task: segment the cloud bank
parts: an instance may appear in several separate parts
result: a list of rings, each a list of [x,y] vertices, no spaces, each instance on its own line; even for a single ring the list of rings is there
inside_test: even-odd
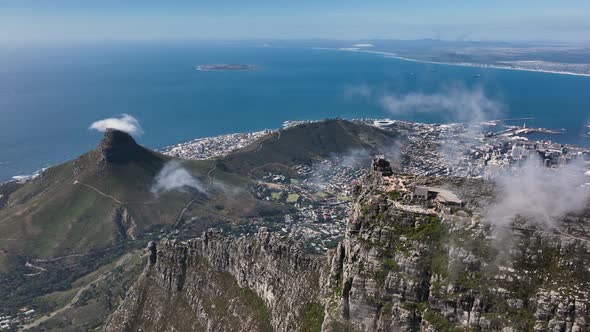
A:
[[[143,131],[140,125],[138,120],[134,117],[128,114],[123,114],[119,117],[109,118],[97,121],[91,124],[89,128],[97,131],[104,132],[108,129],[114,129],[122,131],[132,135],[142,135]]]
[[[154,183],[150,191],[157,196],[162,193],[170,191],[184,191],[189,188],[191,188],[200,192],[205,193],[206,191],[202,183],[188,172],[182,165],[180,161],[175,160],[167,162],[160,172],[156,175]]]
[[[351,168],[363,168],[367,166],[370,162],[372,156],[369,150],[360,148],[352,150],[345,154],[341,155],[336,155],[332,156],[332,160],[337,160],[339,165]]]
[[[500,103],[487,97],[482,88],[469,89],[464,87],[453,87],[434,94],[412,93],[404,95],[398,95],[388,94],[381,97],[379,101],[380,105],[388,112],[395,115],[400,115],[416,113],[444,113],[450,118],[457,121],[474,123],[483,121],[498,116],[504,106]]]
[[[534,159],[525,163],[518,173],[506,174],[497,178],[496,181],[500,188],[499,201],[490,207],[484,214],[484,221],[491,224],[503,226],[510,225],[517,216],[526,218],[529,222],[542,227],[555,227],[560,219],[569,213],[582,212],[587,205],[590,197],[588,191],[582,186],[585,181],[583,172],[579,166],[575,164],[569,165],[559,169],[551,169],[539,166],[540,160]]]
[[[373,88],[365,84],[350,86],[344,90],[344,96],[349,99],[358,97],[368,99],[377,104],[386,111],[394,116],[430,113],[437,113],[442,115],[453,121],[473,123],[485,121],[497,117],[502,113],[504,106],[501,102],[489,98],[481,87],[470,88],[460,85],[456,85],[442,89],[440,92],[430,94],[415,92],[404,94],[397,94],[389,92],[380,92]]]

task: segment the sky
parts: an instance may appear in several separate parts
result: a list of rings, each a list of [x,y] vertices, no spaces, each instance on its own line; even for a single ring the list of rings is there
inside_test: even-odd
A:
[[[191,0],[0,0],[0,41],[29,42],[75,40],[87,41],[102,40],[203,39],[207,40],[262,39],[306,39],[311,38],[356,40],[377,38],[392,39],[413,39],[432,38],[450,40],[545,41],[590,42],[590,0],[584,0],[461,0],[217,0],[213,1]]]

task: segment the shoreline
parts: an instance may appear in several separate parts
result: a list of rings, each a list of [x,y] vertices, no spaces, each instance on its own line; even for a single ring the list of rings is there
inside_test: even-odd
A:
[[[317,47],[312,47],[312,49],[319,50],[365,53],[370,54],[382,55],[386,58],[391,58],[406,61],[420,63],[442,65],[477,68],[507,70],[531,72],[543,73],[559,75],[579,76],[584,77],[590,77],[590,73],[588,74],[572,72],[535,69],[531,69],[488,64],[466,63],[459,63],[436,61],[415,59],[401,56],[391,52],[367,50],[358,48],[339,48]]]
[[[280,128],[266,129],[259,131],[236,132],[234,133],[195,138],[187,141],[169,145],[162,146],[157,148],[153,148],[153,150],[163,154],[167,154],[171,152],[173,148],[190,144],[197,141],[235,135],[243,135],[278,132],[303,123],[317,122],[327,120],[325,119],[318,119],[314,120],[285,120]],[[19,174],[6,179],[0,179],[0,185],[15,182],[25,183],[40,176],[49,168],[62,164],[57,162],[56,164],[39,169],[30,174],[25,175]],[[392,121],[388,118],[341,118],[348,121],[364,123],[368,121],[373,123],[376,121]],[[407,122],[416,124],[433,125],[449,125],[458,124],[461,122],[437,123],[431,123],[400,120],[393,120],[394,121]],[[544,128],[531,128],[536,130],[540,129],[546,132],[541,131],[537,133],[554,135],[559,134],[563,134],[563,132],[553,130]],[[487,122],[498,122],[518,119],[499,119],[497,120],[490,120]],[[585,147],[581,145],[569,143],[559,143],[568,146]],[[558,140],[548,140],[552,142],[558,143]],[[587,136],[581,135],[579,136],[590,138],[590,135]],[[184,159],[181,156],[176,158]]]
[[[590,74],[576,73],[545,70],[540,70],[521,68],[517,68],[506,66],[491,65],[468,63],[456,63],[433,61],[416,59],[400,56],[392,52],[381,51],[368,49],[369,45],[359,44],[349,48],[312,47],[308,49],[328,51],[353,52],[379,55],[385,58],[389,58],[418,63],[453,66],[460,67],[474,67],[486,69],[487,68],[495,69],[537,72],[552,74],[575,76],[581,76],[590,77]],[[0,177],[0,184],[15,181],[25,181],[29,178],[34,176],[44,168],[52,167],[62,162],[59,162],[53,165],[42,167],[28,174],[27,171],[14,173],[5,177]],[[578,135],[582,140],[586,140],[590,139],[590,126],[585,134]],[[2,160],[4,161],[0,161],[0,166],[14,162]],[[194,69],[205,71],[217,71],[215,70],[206,70],[198,69],[203,65],[199,65]],[[159,146],[154,149],[159,150],[167,146]],[[174,143],[177,144],[188,143],[186,142]],[[574,139],[567,139],[574,142]],[[219,136],[218,134],[210,137]],[[201,139],[207,137],[200,137]]]

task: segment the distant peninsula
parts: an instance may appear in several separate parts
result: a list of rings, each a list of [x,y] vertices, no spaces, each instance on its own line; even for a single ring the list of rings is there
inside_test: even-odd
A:
[[[410,41],[396,40],[367,40],[353,44],[349,42],[309,42],[306,46],[316,49],[369,53],[380,55],[385,57],[408,61],[436,64],[523,71],[582,76],[590,77],[590,46],[583,44],[569,43],[533,42],[527,43],[511,42],[465,41],[447,41],[432,39]]]
[[[252,71],[257,69],[258,68],[254,65],[248,64],[203,64],[205,65],[200,65],[196,67],[196,70],[201,71]]]

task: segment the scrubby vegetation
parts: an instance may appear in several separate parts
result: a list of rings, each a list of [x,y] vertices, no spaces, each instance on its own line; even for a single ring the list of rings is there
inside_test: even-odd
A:
[[[301,332],[320,332],[321,328],[324,318],[324,307],[320,304],[316,302],[312,302],[307,305],[304,311],[302,317]]]

